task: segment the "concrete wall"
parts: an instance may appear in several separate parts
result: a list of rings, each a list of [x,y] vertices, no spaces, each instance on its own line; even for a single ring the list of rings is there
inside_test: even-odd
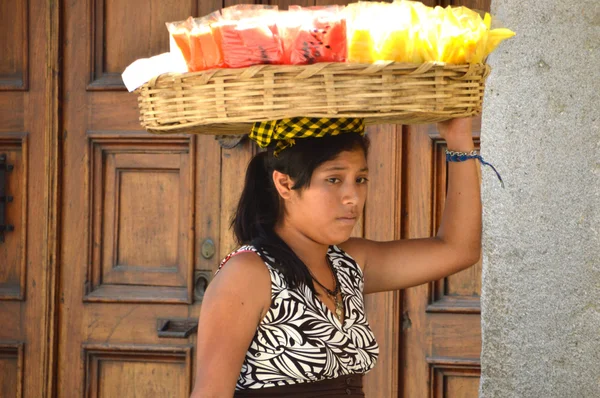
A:
[[[482,312],[483,347],[480,397],[600,398],[600,55],[600,0],[492,0],[492,13],[518,34],[494,52],[489,61],[493,69],[486,88],[482,130],[482,156],[497,167],[506,182],[506,189],[502,189],[493,172],[483,167],[484,237]]]

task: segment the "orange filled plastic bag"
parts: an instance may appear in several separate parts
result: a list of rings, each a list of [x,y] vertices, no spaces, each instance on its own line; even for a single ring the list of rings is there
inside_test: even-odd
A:
[[[190,68],[191,71],[197,71],[215,68],[220,68],[225,66],[224,59],[221,48],[221,44],[213,33],[210,25],[219,21],[221,16],[218,11],[201,18],[195,18],[191,19],[190,44],[191,57]]]
[[[171,22],[166,23],[167,28],[178,49],[186,64],[189,65],[191,58],[191,54],[189,38],[190,28],[191,30],[190,21],[191,16],[188,20],[183,21]]]

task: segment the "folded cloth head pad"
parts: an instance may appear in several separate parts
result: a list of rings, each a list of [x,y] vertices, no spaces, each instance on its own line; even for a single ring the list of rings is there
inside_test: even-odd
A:
[[[343,133],[357,133],[364,136],[365,130],[365,121],[361,118],[320,118],[296,117],[278,120],[259,122],[254,123],[249,134],[249,138],[255,141],[260,147],[265,148],[273,144],[275,145],[274,156],[276,156],[283,150],[294,145],[297,138],[321,137],[328,135],[334,136]]]

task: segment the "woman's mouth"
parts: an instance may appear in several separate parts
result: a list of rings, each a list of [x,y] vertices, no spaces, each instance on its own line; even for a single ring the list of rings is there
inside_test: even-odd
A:
[[[341,218],[337,218],[337,220],[343,223],[348,224],[353,224],[356,222],[357,218],[355,217],[339,217]]]

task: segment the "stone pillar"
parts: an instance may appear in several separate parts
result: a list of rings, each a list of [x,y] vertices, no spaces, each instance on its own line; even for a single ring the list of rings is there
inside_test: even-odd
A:
[[[492,14],[518,35],[502,44],[491,56],[489,62],[493,69],[486,87],[481,134],[483,158],[495,165],[505,181],[506,189],[502,189],[491,168],[483,167],[483,258],[482,325],[483,340],[480,397],[489,398],[600,398],[600,55],[600,0],[492,0]]]

